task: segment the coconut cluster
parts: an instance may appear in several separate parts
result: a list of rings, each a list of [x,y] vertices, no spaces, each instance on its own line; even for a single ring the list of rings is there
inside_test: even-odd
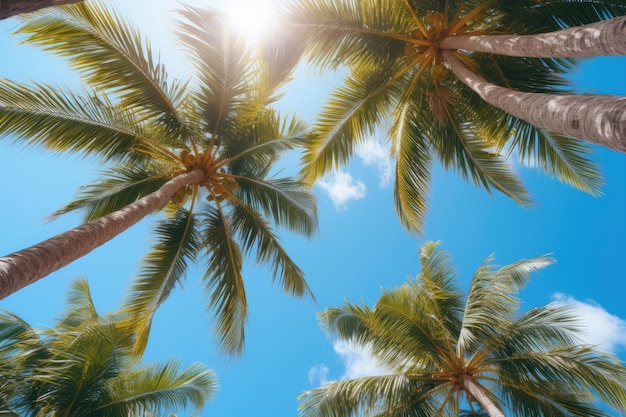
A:
[[[220,202],[231,195],[231,191],[237,188],[239,185],[235,178],[230,174],[226,173],[224,161],[215,158],[214,156],[208,149],[198,155],[192,153],[186,149],[181,151],[179,156],[184,168],[173,172],[174,176],[190,172],[199,169],[204,171],[204,179],[200,185],[208,190],[207,201],[213,201]],[[187,195],[192,193],[194,187],[188,186],[179,190],[173,197],[173,201],[177,203],[182,203]]]

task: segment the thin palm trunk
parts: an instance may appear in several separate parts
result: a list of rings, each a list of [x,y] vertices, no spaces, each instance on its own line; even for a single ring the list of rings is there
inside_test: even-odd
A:
[[[470,376],[464,374],[459,376],[459,381],[464,390],[470,394],[483,408],[487,412],[490,417],[505,417],[502,412],[485,393],[473,380]]]
[[[200,183],[204,178],[204,171],[197,169],[191,172],[176,177],[166,183],[156,191],[130,204],[122,209],[60,234],[30,247],[0,258],[0,299],[9,295],[68,264],[81,257],[110,240],[168,202],[177,191],[186,185]]]
[[[46,7],[76,3],[84,0],[0,0],[0,19],[4,19],[16,15],[35,11]]]
[[[485,101],[537,127],[555,133],[575,137],[584,141],[606,147],[617,151],[626,152],[626,97],[603,95],[583,95],[528,93],[506,88],[490,83],[480,76],[472,72],[456,57],[452,51],[446,50],[443,54],[444,59],[449,65],[451,70],[460,80],[474,91]]]
[[[452,36],[442,39],[439,46],[443,49],[465,50],[475,52],[484,52],[510,56],[544,58],[582,58],[596,56],[613,56],[626,55],[626,16],[619,17],[590,24],[542,34],[530,35],[493,35],[471,36]]]

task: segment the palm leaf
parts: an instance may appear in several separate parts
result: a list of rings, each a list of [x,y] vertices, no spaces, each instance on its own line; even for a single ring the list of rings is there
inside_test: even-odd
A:
[[[122,309],[124,313],[128,314],[131,321],[130,325],[137,333],[135,347],[135,352],[143,352],[146,348],[153,318],[158,308],[168,297],[177,284],[183,280],[187,269],[187,261],[195,261],[199,248],[195,217],[188,211],[181,208],[173,217],[159,223],[154,231],[157,237],[153,250],[142,259],[142,269],[139,275],[132,283]]]
[[[355,68],[372,65],[370,63],[384,61],[381,56],[388,57],[397,56],[399,51],[403,51],[405,35],[396,35],[409,33],[413,28],[409,13],[401,2],[385,0],[348,1],[310,0],[289,4],[287,15],[288,26],[297,36],[301,34],[307,46],[308,57],[316,64],[334,69],[344,66]]]
[[[466,118],[475,118],[480,116],[460,113],[451,113],[450,122],[444,125],[438,124],[433,125],[431,135],[442,140],[433,144],[442,163],[447,168],[457,169],[465,180],[472,179],[475,184],[490,192],[492,187],[500,191],[521,205],[526,206],[530,204],[528,193],[505,160],[500,154],[492,150],[492,146],[476,136],[470,125],[466,122]]]
[[[84,220],[87,222],[109,214],[125,207],[129,204],[157,190],[170,179],[170,173],[164,170],[162,166],[149,165],[140,167],[136,164],[124,164],[115,166],[104,172],[104,178],[97,183],[85,186],[77,198],[52,214],[52,218],[77,210],[85,210]]]
[[[393,416],[409,416],[424,417],[436,415],[437,403],[432,397],[422,395],[433,388],[434,383],[426,383],[412,379],[404,375],[387,375],[381,376],[365,377],[356,379],[336,382],[308,391],[299,397],[300,403],[299,410],[302,417],[318,417],[326,416],[331,417],[373,415],[377,415],[376,410],[385,410],[384,415]]]
[[[66,92],[45,84],[35,84],[31,86],[6,80],[0,80],[0,136],[15,135],[14,140],[19,140],[31,145],[42,145],[51,150],[67,152],[79,151],[88,154],[97,154],[105,160],[118,160],[133,155],[135,159],[140,158],[142,149],[145,153],[153,146],[147,138],[133,113],[128,110],[108,102],[107,96],[91,94],[80,96],[71,92]]]
[[[311,192],[310,188],[300,182],[287,178],[269,179],[261,180],[250,177],[238,177],[239,186],[237,196],[246,206],[250,206],[256,211],[260,211],[273,220],[278,227],[286,227],[290,230],[300,233],[306,236],[311,236],[317,229],[317,215],[315,199]]]
[[[16,32],[26,36],[23,42],[32,44],[68,59],[72,65],[93,88],[105,90],[118,96],[120,107],[146,110],[151,117],[158,118],[175,129],[184,124],[183,120],[177,109],[181,104],[183,88],[178,82],[168,83],[167,74],[163,66],[154,55],[149,42],[142,38],[136,28],[125,19],[110,11],[97,1],[89,4],[80,4],[46,10],[27,22]]]
[[[244,328],[247,317],[247,303],[242,274],[242,253],[235,239],[236,231],[222,209],[208,206],[203,214],[202,247],[206,249],[207,267],[203,279],[209,300],[208,308],[214,312],[216,323],[216,332],[220,347],[226,352],[234,354],[241,354],[245,340]]]
[[[524,162],[536,165],[547,174],[580,190],[595,196],[600,196],[603,183],[599,168],[584,156],[590,154],[590,149],[582,141],[562,136],[547,133],[528,125],[518,129],[510,148],[519,151],[520,159]]]
[[[220,145],[223,152],[224,165],[228,164],[231,174],[241,176],[263,178],[269,175],[279,158],[286,152],[304,144],[310,136],[306,123],[297,117],[282,117],[277,111],[265,109],[227,137],[220,140]]]
[[[260,264],[269,264],[273,280],[277,279],[284,292],[301,297],[305,295],[314,298],[312,293],[307,283],[303,272],[288,255],[271,228],[262,217],[248,206],[239,203],[234,209],[232,215],[232,220],[234,228],[239,234],[242,244],[242,249],[245,254],[256,252],[256,261]]]
[[[386,68],[368,71],[354,72],[351,77],[344,80],[345,86],[337,88],[331,93],[331,98],[319,116],[314,129],[315,135],[310,142],[302,159],[304,166],[302,173],[303,177],[309,182],[342,165],[350,158],[358,142],[364,141],[366,136],[373,133],[376,125],[384,119],[389,109],[393,85],[390,81]]]
[[[477,341],[480,345],[489,344],[494,341],[500,341],[502,332],[512,325],[512,320],[519,304],[515,296],[529,279],[529,274],[551,264],[552,260],[546,256],[525,260],[521,260],[503,267],[498,270],[494,270],[492,257],[487,258],[477,270],[472,279],[468,292],[463,318],[462,329],[459,335],[459,347],[464,350],[474,350]]]
[[[170,411],[192,407],[196,413],[201,410],[206,400],[212,397],[218,389],[215,372],[205,369],[201,364],[193,364],[182,371],[178,371],[179,365],[177,361],[169,361],[163,364],[144,366],[112,381],[109,389],[110,401],[92,411],[95,416],[127,417],[129,412],[138,413],[152,413],[155,417],[162,416],[169,416]]]
[[[396,158],[394,196],[396,212],[402,225],[407,229],[421,232],[427,210],[427,197],[430,191],[431,167],[431,147],[427,137],[423,136],[417,124],[412,122],[416,118],[408,116],[410,112],[419,111],[412,102],[406,102],[399,113],[392,131],[392,149]]]
[[[197,110],[202,112],[202,119],[206,124],[205,128],[206,132],[214,136],[220,133],[229,131],[234,120],[233,112],[238,109],[245,109],[245,102],[252,90],[250,85],[252,66],[248,63],[250,56],[245,45],[245,39],[240,35],[228,31],[225,14],[215,10],[198,8],[187,6],[180,12],[183,19],[178,26],[178,35],[180,40],[186,47],[199,76],[197,82],[194,86],[197,103]]]

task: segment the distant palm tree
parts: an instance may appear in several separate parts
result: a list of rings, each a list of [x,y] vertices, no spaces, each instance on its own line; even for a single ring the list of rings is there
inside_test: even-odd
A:
[[[178,33],[196,71],[191,81],[169,80],[164,67],[135,28],[94,1],[56,8],[27,21],[18,31],[27,42],[67,58],[91,89],[81,94],[41,84],[28,85],[7,80],[0,80],[0,135],[19,142],[61,152],[76,152],[95,156],[109,163],[100,181],[85,188],[77,199],[55,214],[84,209],[88,223],[36,245],[0,258],[0,297],[4,297],[84,255],[120,233],[149,214],[163,210],[168,216],[156,227],[157,240],[152,252],[145,257],[142,271],[134,283],[125,308],[143,329],[138,338],[138,349],[144,349],[153,313],[183,279],[189,262],[204,259],[203,276],[210,304],[217,318],[217,333],[223,349],[234,354],[243,351],[244,327],[248,312],[242,272],[243,257],[254,253],[257,262],[269,265],[272,276],[289,295],[311,295],[303,274],[284,249],[274,231],[276,226],[309,236],[317,229],[316,205],[309,186],[290,177],[279,177],[274,165],[282,153],[302,143],[307,137],[307,128],[301,120],[282,116],[270,107],[298,60],[297,52],[285,47],[289,40],[272,39],[255,51],[239,36],[228,31],[224,14],[211,10],[184,7]]]
[[[348,161],[357,145],[383,126],[391,126],[388,134],[392,156],[396,161],[396,208],[403,225],[411,230],[421,230],[426,210],[433,161],[437,158],[444,167],[453,169],[480,186],[501,191],[521,204],[529,203],[528,194],[505,161],[514,151],[525,161],[533,162],[547,173],[591,194],[598,194],[601,183],[597,169],[586,157],[589,148],[573,137],[622,151],[626,151],[626,97],[573,95],[562,89],[567,83],[563,76],[576,62],[571,57],[624,54],[626,41],[623,28],[626,17],[608,18],[626,14],[626,4],[620,0],[599,2],[594,0],[569,1],[397,0],[303,0],[290,3],[286,25],[306,43],[311,60],[322,67],[348,69],[342,86],[337,87],[318,118],[316,139],[310,142],[305,157],[303,174],[310,182]]]
[[[416,278],[399,287],[385,291],[373,307],[348,304],[341,307],[328,309],[320,315],[322,327],[331,336],[368,348],[379,365],[389,370],[388,374],[329,383],[300,395],[302,417],[395,416],[437,416],[458,415],[460,408],[469,403],[476,414],[485,412],[492,417],[505,415],[524,417],[610,416],[599,408],[598,401],[621,411],[626,410],[626,366],[616,358],[579,343],[579,329],[574,313],[566,308],[549,305],[517,315],[518,301],[515,296],[528,280],[530,272],[543,268],[552,261],[544,256],[517,262],[495,269],[489,257],[475,273],[465,297],[454,285],[455,274],[446,253],[439,249],[437,243],[428,242],[422,247],[420,257],[422,271]]]
[[[200,411],[206,400],[213,396],[217,388],[217,381],[214,372],[199,364],[192,365],[181,371],[176,361],[170,360],[161,364],[147,365],[139,363],[140,357],[133,353],[133,334],[126,331],[116,315],[99,316],[93,304],[86,281],[80,279],[74,283],[69,296],[69,309],[52,329],[36,330],[11,312],[0,313],[0,406],[15,415],[36,417],[53,416],[76,417],[135,417],[168,416],[170,412],[190,407]]]
[[[16,15],[24,13],[33,12],[40,9],[53,6],[76,3],[84,0],[31,0],[27,1],[21,0],[2,0],[0,3],[0,20]]]

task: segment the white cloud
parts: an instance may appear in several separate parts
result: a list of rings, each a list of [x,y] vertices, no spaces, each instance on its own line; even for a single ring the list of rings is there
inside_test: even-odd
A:
[[[342,379],[349,379],[358,378],[366,376],[382,375],[388,373],[386,370],[378,365],[367,348],[364,348],[353,343],[341,341],[337,341],[333,345],[335,351],[339,356],[344,365],[345,369]]]
[[[366,187],[362,182],[358,181],[355,182],[349,173],[341,171],[336,171],[331,174],[330,178],[326,177],[318,181],[318,185],[325,191],[327,192],[337,210],[341,211],[345,209],[348,202],[352,200],[358,200],[364,198],[366,194]]]
[[[314,367],[310,369],[308,375],[309,383],[312,385],[324,385],[329,382],[327,377],[329,372],[329,368],[322,364]]]
[[[560,293],[553,294],[554,305],[568,305],[580,318],[582,342],[588,344],[593,345],[602,351],[615,353],[620,348],[626,348],[626,321],[617,316],[611,314],[599,305],[592,302],[582,302],[577,300],[570,296]]]
[[[380,178],[379,187],[385,187],[392,183],[392,169],[390,151],[387,147],[380,142],[375,140],[369,140],[360,145],[356,150],[356,154],[360,157],[366,166],[372,166],[376,167]]]

